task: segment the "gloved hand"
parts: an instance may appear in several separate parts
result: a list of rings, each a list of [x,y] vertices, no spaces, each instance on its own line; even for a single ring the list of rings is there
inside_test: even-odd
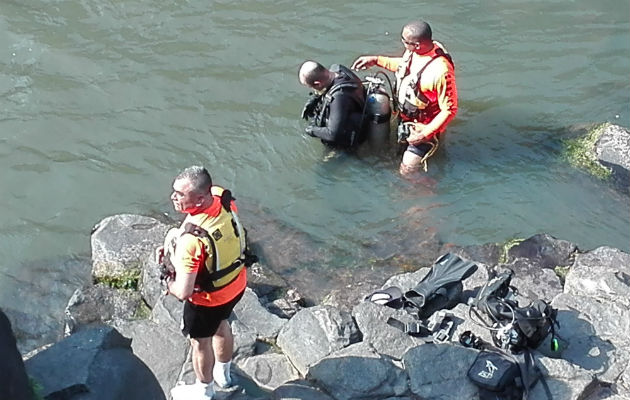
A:
[[[313,134],[314,126],[312,125],[308,125],[307,127],[306,125],[305,132],[306,134],[312,137],[315,137],[314,132]]]
[[[321,98],[321,96],[312,94],[311,95],[308,100],[305,104],[302,110],[301,117],[302,118],[306,120],[314,115],[314,112]]]

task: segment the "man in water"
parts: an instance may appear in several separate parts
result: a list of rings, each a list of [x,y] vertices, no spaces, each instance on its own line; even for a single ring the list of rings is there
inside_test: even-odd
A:
[[[365,108],[365,94],[360,78],[345,66],[334,64],[328,69],[315,61],[305,61],[300,67],[298,75],[301,84],[310,88],[314,91],[302,110],[302,118],[307,120],[311,119],[311,123],[306,127],[305,131],[308,135],[320,138],[323,143],[337,147],[350,148],[360,144],[366,138],[362,128]]]
[[[231,386],[230,368],[233,349],[233,336],[227,320],[236,304],[242,298],[247,282],[245,266],[249,261],[246,255],[245,233],[238,219],[236,207],[229,191],[213,185],[210,173],[202,166],[192,166],[182,171],[174,180],[171,198],[175,210],[186,215],[182,225],[169,231],[163,248],[158,249],[158,260],[164,267],[163,276],[166,280],[168,292],[184,302],[182,331],[190,340],[192,348],[192,364],[197,379],[195,384],[175,386],[171,391],[174,400],[211,400],[215,393],[213,383],[222,388]]]
[[[361,56],[354,61],[352,68],[356,70],[366,69],[375,65],[395,72],[397,80],[397,97],[400,115],[399,134],[399,141],[408,143],[400,165],[400,172],[404,175],[416,171],[422,166],[426,172],[426,161],[437,149],[439,143],[438,139],[457,112],[458,102],[453,61],[441,43],[432,40],[432,32],[429,24],[423,21],[412,21],[402,28],[401,39],[405,49],[404,54],[400,57],[374,56]]]

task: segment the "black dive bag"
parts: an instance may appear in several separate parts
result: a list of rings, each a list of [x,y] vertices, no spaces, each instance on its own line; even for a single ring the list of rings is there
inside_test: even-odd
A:
[[[520,376],[520,370],[518,365],[512,357],[501,352],[485,350],[481,350],[478,354],[475,360],[468,370],[467,375],[471,382],[479,388],[480,399],[521,400],[523,391]]]

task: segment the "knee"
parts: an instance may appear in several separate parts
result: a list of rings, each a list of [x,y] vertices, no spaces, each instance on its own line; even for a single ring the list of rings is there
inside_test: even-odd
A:
[[[229,337],[232,335],[230,323],[226,320],[222,320],[214,336],[224,337]]]

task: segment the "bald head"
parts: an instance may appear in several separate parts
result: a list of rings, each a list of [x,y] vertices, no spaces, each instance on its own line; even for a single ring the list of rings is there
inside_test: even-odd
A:
[[[301,85],[302,84],[312,88],[320,89],[328,84],[330,80],[330,71],[325,67],[319,63],[310,60],[304,62],[301,66],[298,74]]]
[[[412,40],[418,43],[426,43],[432,41],[432,32],[429,24],[423,21],[413,21],[408,23],[404,26],[402,31],[409,40]]]

